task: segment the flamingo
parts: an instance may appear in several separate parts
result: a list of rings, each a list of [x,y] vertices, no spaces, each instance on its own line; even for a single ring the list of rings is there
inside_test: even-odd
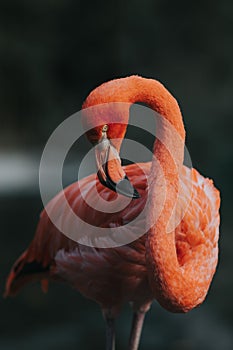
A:
[[[96,156],[98,172],[72,184],[63,190],[73,212],[80,217],[87,218],[97,227],[120,227],[123,235],[125,228],[124,224],[130,221],[146,208],[141,224],[152,223],[146,233],[130,243],[107,249],[82,245],[67,237],[53,224],[45,208],[42,212],[34,238],[29,246],[14,264],[7,279],[5,296],[13,296],[26,284],[31,281],[41,281],[42,289],[47,290],[48,280],[57,280],[66,282],[86,297],[95,301],[100,305],[106,324],[106,350],[115,350],[115,334],[114,323],[124,303],[130,303],[133,309],[133,319],[129,342],[129,350],[138,350],[145,315],[155,298],[167,311],[184,313],[201,304],[205,298],[216,269],[218,257],[219,218],[220,196],[212,181],[200,175],[198,171],[183,165],[185,131],[180,110],[177,101],[159,81],[138,76],[131,76],[106,82],[95,89],[89,94],[83,105],[83,124],[89,128],[87,136],[91,143],[97,145]],[[130,105],[139,101],[149,106],[174,128],[181,141],[177,142],[164,126],[161,130],[160,139],[155,140],[152,162],[122,166],[119,156],[111,158],[111,153],[118,154],[126,131],[129,115],[129,106],[120,115],[120,122],[114,122],[114,112],[111,102],[124,102]],[[82,193],[86,193],[90,200],[95,202],[96,188],[99,195],[110,203],[118,191],[120,198],[131,197],[129,205],[113,214],[97,212],[87,204]],[[191,198],[180,223],[167,234],[167,226],[179,193],[180,183],[191,185]],[[61,216],[61,220],[70,220],[61,210],[61,198],[59,194],[52,201],[53,212]],[[100,104],[108,107],[97,114],[93,113],[85,113],[89,108]],[[162,198],[164,193],[158,170],[158,162],[163,171],[167,197]],[[163,199],[162,210],[156,218],[157,209]],[[167,141],[171,146],[170,153],[164,145]],[[105,164],[100,163],[101,153],[105,158]]]

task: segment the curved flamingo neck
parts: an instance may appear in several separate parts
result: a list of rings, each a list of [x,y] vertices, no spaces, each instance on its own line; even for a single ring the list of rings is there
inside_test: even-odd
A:
[[[83,119],[83,123],[87,129],[90,129],[92,125],[93,119],[100,124],[111,123],[116,123],[118,122],[124,124],[123,127],[119,128],[114,127],[114,134],[109,137],[123,139],[125,132],[129,117],[129,109],[130,105],[137,102],[141,102],[146,104],[163,117],[166,123],[159,123],[159,135],[162,140],[167,139],[170,135],[165,125],[169,125],[175,129],[181,141],[183,141],[185,137],[185,132],[183,124],[182,117],[177,101],[167,90],[161,83],[153,79],[148,79],[137,76],[131,76],[124,78],[116,79],[103,84],[98,87],[91,92],[83,104],[83,109],[98,105],[101,107],[96,110],[94,109],[87,113]],[[181,164],[183,161],[183,150],[177,147],[173,147],[178,158],[177,162]],[[122,103],[119,107],[119,111],[112,103]]]
[[[179,107],[176,100],[161,83],[153,79],[148,79],[137,76],[131,76],[124,78],[116,79],[103,84],[92,91],[88,96],[83,105],[83,109],[97,105],[114,102],[123,102],[132,104],[138,102],[142,102],[146,104],[170,122],[175,128],[183,140],[185,137],[185,132]],[[129,117],[125,115],[126,123]]]
[[[160,120],[158,131],[159,134],[154,146],[154,156],[152,160],[151,172],[149,178],[147,215],[147,219],[151,224],[147,239],[146,248],[146,254],[150,283],[155,296],[164,307],[175,312],[185,312],[197,305],[203,300],[207,291],[204,291],[200,288],[195,288],[194,280],[185,269],[179,266],[176,250],[174,229],[171,233],[167,233],[167,226],[169,221],[177,199],[179,188],[179,172],[183,162],[184,143],[185,133],[181,113],[176,100],[158,81],[142,78],[138,76],[131,77],[114,80],[104,84],[91,92],[84,104],[83,108],[99,104],[104,104],[112,102],[125,102],[131,104],[137,102],[142,102],[146,104],[162,116]],[[122,122],[128,124],[128,111],[124,111]],[[98,117],[103,119],[103,114]],[[120,136],[124,135],[125,129]]]

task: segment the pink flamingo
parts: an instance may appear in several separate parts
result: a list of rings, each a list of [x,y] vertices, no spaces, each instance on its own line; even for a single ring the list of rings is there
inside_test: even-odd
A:
[[[85,296],[97,302],[101,307],[106,323],[106,350],[113,350],[115,346],[114,321],[124,303],[131,302],[134,314],[129,344],[129,350],[137,350],[145,314],[149,308],[154,298],[166,309],[173,312],[187,312],[203,302],[216,269],[218,253],[219,211],[220,200],[218,191],[213,185],[212,181],[203,177],[195,170],[183,166],[183,143],[186,136],[180,110],[176,101],[159,81],[132,76],[111,81],[101,85],[90,93],[83,105],[84,113],[86,108],[111,102],[126,102],[130,104],[137,102],[143,102],[157,112],[174,127],[182,142],[176,146],[172,156],[163,144],[168,138],[166,127],[162,132],[160,140],[155,140],[154,155],[162,167],[165,179],[167,194],[163,208],[157,220],[153,219],[162,197],[160,180],[157,176],[157,164],[153,159],[151,163],[137,164],[122,167],[119,159],[110,159],[112,152],[118,152],[125,134],[128,121],[128,110],[121,114],[122,123],[115,123],[110,103],[108,113],[101,113],[84,117],[84,124],[93,129],[86,134],[93,144],[98,144],[107,161],[103,166],[100,162],[100,153],[96,152],[99,179],[93,174],[65,188],[65,195],[74,212],[81,218],[89,218],[93,225],[103,227],[121,227],[124,234],[124,225],[140,213],[147,198],[149,203],[142,226],[148,221],[154,223],[147,233],[138,239],[127,245],[106,249],[85,246],[73,241],[61,233],[50,220],[46,211],[43,211],[33,240],[28,248],[15,263],[9,275],[6,286],[5,296],[15,295],[24,284],[34,280],[40,280],[45,290],[49,279],[65,281]],[[112,201],[117,187],[119,192],[134,198],[126,208],[112,215],[96,212],[87,204],[81,194],[89,188],[88,197],[95,202],[94,187],[106,201]],[[191,200],[183,218],[177,227],[170,233],[166,235],[166,228],[176,201],[179,188],[179,176],[183,183],[191,182],[192,187]],[[63,219],[69,220],[60,209],[59,195],[52,200],[54,212],[58,212]],[[100,126],[92,128],[92,122],[97,120]]]

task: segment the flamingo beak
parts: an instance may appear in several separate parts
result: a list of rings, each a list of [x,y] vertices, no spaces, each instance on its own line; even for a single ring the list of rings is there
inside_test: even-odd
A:
[[[98,178],[102,185],[118,193],[134,199],[140,198],[140,195],[136,189],[132,185],[125,173],[121,165],[121,160],[118,152],[107,137],[103,137],[100,141],[96,146],[95,150],[97,169],[98,169],[97,174]]]

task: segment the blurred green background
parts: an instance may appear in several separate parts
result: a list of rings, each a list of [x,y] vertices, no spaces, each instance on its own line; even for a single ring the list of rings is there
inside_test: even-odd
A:
[[[171,314],[164,310],[155,302],[147,317],[142,339],[141,349],[149,350],[160,349],[198,350],[233,349],[233,304],[232,253],[233,239],[231,234],[233,159],[233,6],[232,0],[212,1],[172,1],[164,0],[126,1],[30,0],[12,1],[1,0],[0,5],[0,113],[1,117],[0,140],[0,199],[2,243],[0,247],[1,264],[0,285],[2,294],[6,277],[13,262],[28,244],[33,236],[42,205],[38,185],[38,169],[40,157],[45,143],[53,130],[67,117],[81,108],[82,101],[92,89],[101,83],[116,77],[137,74],[158,79],[164,83],[179,101],[183,114],[187,131],[187,146],[191,155],[193,164],[203,175],[213,178],[216,186],[220,189],[222,198],[221,217],[220,261],[216,275],[206,301],[202,306],[185,315]],[[85,299],[78,293],[63,285],[52,284],[47,295],[43,294],[38,285],[29,285],[14,299],[0,299],[0,350],[37,350],[91,349],[104,349],[104,324],[97,305]],[[117,324],[117,349],[126,349],[131,319],[130,309],[126,306]]]

